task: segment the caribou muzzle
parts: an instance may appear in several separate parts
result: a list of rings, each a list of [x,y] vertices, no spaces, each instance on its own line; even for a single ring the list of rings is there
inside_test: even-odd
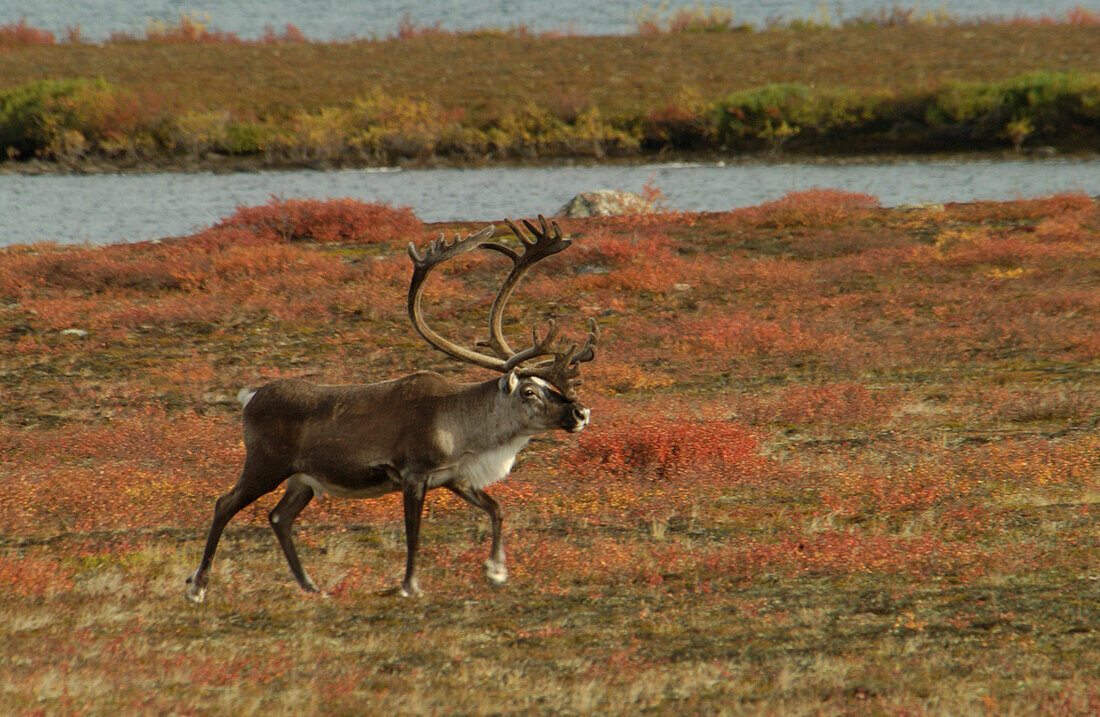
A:
[[[580,432],[586,428],[590,419],[590,409],[574,403],[564,413],[563,418],[562,427],[569,432],[574,433]]]

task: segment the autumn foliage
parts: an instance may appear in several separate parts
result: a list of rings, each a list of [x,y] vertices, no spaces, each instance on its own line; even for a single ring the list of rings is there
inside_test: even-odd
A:
[[[611,478],[630,478],[650,481],[673,482],[716,472],[725,472],[733,476],[740,473],[757,453],[756,440],[742,427],[731,422],[714,420],[682,420],[637,416],[618,427],[581,435],[569,461],[570,467],[581,474],[599,473]]]
[[[0,50],[39,45],[53,45],[57,40],[53,33],[30,26],[24,18],[17,22],[10,22],[0,25]]]
[[[642,21],[643,32],[622,37],[539,35],[526,30],[458,32],[404,25],[394,38],[313,43],[292,26],[247,41],[192,14],[150,24],[143,36],[116,34],[100,46],[85,42],[76,27],[63,42],[23,21],[0,26],[0,160],[74,165],[258,167],[465,163],[553,157],[666,156],[670,153],[848,154],[957,151],[1026,152],[1052,146],[1071,153],[1097,147],[1095,94],[1100,80],[1094,14],[1081,8],[1055,20],[989,18],[968,23],[933,13],[921,21],[911,10],[845,23],[776,24],[752,32],[719,8],[697,7],[666,23]],[[655,58],[642,71],[636,57]]]
[[[255,207],[243,207],[217,225],[214,230],[238,228],[246,229],[261,239],[276,241],[306,241],[356,243],[385,243],[413,235],[421,230],[422,224],[409,207],[392,207],[386,204],[365,202],[349,198],[323,201],[318,200],[285,199],[273,197],[268,204]]]
[[[1095,708],[1095,508],[1100,489],[1098,413],[1100,210],[1084,195],[892,209],[865,195],[815,189],[736,211],[562,221],[574,246],[533,271],[510,304],[504,328],[517,346],[531,326],[553,317],[566,334],[582,337],[588,315],[601,322],[600,356],[585,368],[581,395],[594,417],[585,433],[540,437],[521,454],[512,477],[489,490],[504,508],[511,580],[506,591],[490,593],[480,583],[487,536],[485,519],[446,491],[430,493],[423,541],[425,602],[397,604],[387,596],[403,558],[400,500],[313,500],[295,526],[304,560],[332,600],[308,601],[295,593],[266,521],[278,495],[264,497],[229,524],[214,572],[217,597],[200,611],[182,610],[183,578],[194,568],[214,502],[234,481],[244,456],[236,391],[274,377],[301,376],[335,383],[376,381],[424,368],[471,380],[485,378],[427,349],[409,328],[404,305],[410,270],[405,244],[480,229],[482,223],[425,226],[407,209],[347,200],[270,200],[188,237],[110,247],[19,245],[0,251],[0,469],[0,568],[13,703],[23,710],[118,705],[137,711],[250,700],[276,709],[272,694],[310,711],[298,685],[351,712],[369,696],[399,711],[485,711],[485,689],[503,700],[521,684],[526,708],[705,711],[767,694],[779,713],[825,703],[857,713],[869,698],[886,713],[982,709],[984,695],[1011,710],[1075,713]],[[431,280],[427,309],[440,332],[473,343],[508,262],[475,252]],[[962,671],[992,664],[1011,684],[960,682]],[[432,678],[432,691],[409,697],[409,666]],[[193,655],[195,639],[218,646],[216,660]],[[137,667],[124,681],[106,654]],[[1053,654],[1062,680],[1036,670]],[[573,661],[585,665],[585,690],[575,684]],[[144,686],[175,674],[163,693]]]

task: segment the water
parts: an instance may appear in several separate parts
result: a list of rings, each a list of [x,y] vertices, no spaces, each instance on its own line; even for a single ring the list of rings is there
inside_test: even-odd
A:
[[[46,241],[66,243],[114,243],[189,234],[231,214],[238,206],[264,204],[274,195],[289,198],[325,198],[350,197],[410,206],[423,221],[489,221],[554,213],[579,191],[617,189],[640,192],[647,183],[662,190],[671,208],[689,211],[721,211],[777,199],[789,192],[814,188],[831,188],[876,195],[884,205],[988,199],[1007,200],[1071,191],[1100,195],[1100,160],[1061,159],[1036,161],[916,161],[858,164],[665,165],[404,170],[281,171],[231,174],[175,173],[136,175],[0,175],[0,245]]]
[[[177,20],[181,12],[210,18],[209,27],[251,39],[261,35],[265,25],[280,30],[290,22],[312,39],[324,40],[391,36],[404,16],[421,28],[439,25],[446,29],[505,28],[524,26],[536,32],[557,30],[579,34],[622,34],[634,31],[636,14],[647,5],[644,0],[455,0],[372,0],[368,2],[338,2],[334,0],[34,0],[0,0],[0,23],[16,22],[25,17],[29,24],[64,37],[67,27],[80,26],[86,39],[100,41],[117,31],[142,36],[149,21]],[[943,10],[959,18],[1031,16],[1062,17],[1068,9],[1081,6],[1097,11],[1097,4],[1071,0],[954,0],[950,3],[885,0],[740,0],[702,3],[706,7],[717,6],[733,11],[736,21],[760,27],[775,19],[821,19],[823,15],[831,22],[901,6],[925,12]],[[675,0],[667,3],[666,17],[677,9],[695,7],[699,2]],[[647,4],[654,9],[662,4],[656,1]]]

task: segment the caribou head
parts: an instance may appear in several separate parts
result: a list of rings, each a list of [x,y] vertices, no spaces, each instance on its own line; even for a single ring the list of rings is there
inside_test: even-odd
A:
[[[518,396],[539,432],[556,428],[577,432],[587,427],[590,411],[578,402],[576,388],[580,381],[580,364],[595,359],[599,332],[595,319],[589,319],[589,331],[583,345],[561,340],[558,325],[552,319],[542,335],[537,328],[532,328],[531,345],[520,351],[513,350],[503,336],[502,322],[505,306],[522,277],[538,262],[569,247],[572,241],[564,238],[557,222],[548,223],[540,214],[538,227],[523,219],[531,239],[511,220],[504,221],[521,244],[521,251],[516,251],[501,243],[488,241],[496,229],[491,225],[474,234],[447,242],[443,234],[429,244],[422,255],[411,242],[408,250],[414,269],[408,297],[408,312],[414,328],[433,347],[460,361],[506,374],[500,381],[501,393]],[[475,249],[491,250],[508,256],[513,265],[492,303],[489,316],[489,344],[494,354],[489,354],[459,346],[439,335],[424,320],[421,303],[425,281],[432,270],[440,264]],[[545,419],[541,424],[534,420],[536,415]]]

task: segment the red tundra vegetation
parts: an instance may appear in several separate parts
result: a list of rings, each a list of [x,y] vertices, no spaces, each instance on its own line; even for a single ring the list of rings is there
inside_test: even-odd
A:
[[[304,560],[331,600],[303,598],[293,587],[266,522],[274,495],[247,509],[228,529],[215,571],[216,597],[200,609],[184,606],[183,589],[217,496],[234,480],[243,457],[237,389],[283,375],[362,383],[422,369],[479,378],[423,346],[405,319],[409,242],[478,229],[480,224],[423,225],[408,209],[343,200],[281,200],[240,211],[194,236],[107,247],[35,245],[0,250],[0,471],[0,547],[6,703],[17,711],[223,711],[244,704],[281,709],[354,711],[366,701],[395,711],[544,712],[719,711],[738,704],[751,713],[1095,712],[1100,706],[1096,635],[1097,516],[1100,497],[1100,214],[1095,201],[1078,193],[1011,202],[890,209],[868,196],[818,190],[731,212],[562,221],[574,248],[548,260],[515,297],[506,330],[552,318],[579,335],[586,315],[601,315],[601,352],[580,389],[594,416],[586,433],[540,438],[493,493],[503,506],[512,578],[502,592],[481,583],[488,531],[483,517],[451,496],[430,496],[422,578],[429,597],[404,603],[389,595],[404,553],[398,502],[314,500],[298,525]],[[498,257],[474,255],[434,282],[428,312],[445,333],[475,341],[503,267]]]

